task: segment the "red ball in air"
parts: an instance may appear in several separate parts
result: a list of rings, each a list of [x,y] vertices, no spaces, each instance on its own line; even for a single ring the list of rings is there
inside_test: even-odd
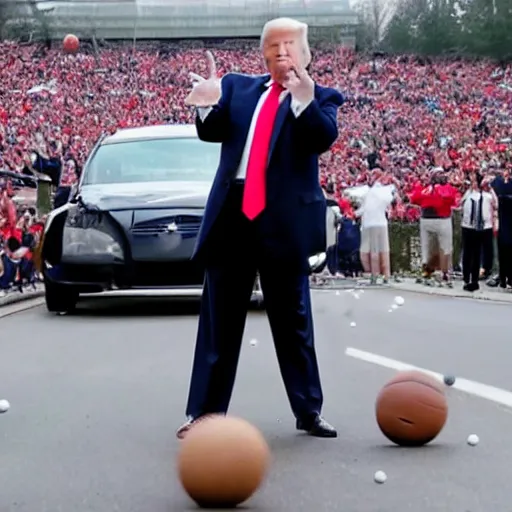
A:
[[[63,48],[65,52],[70,53],[76,53],[78,50],[80,45],[78,37],[72,34],[69,34],[64,37],[63,42]]]

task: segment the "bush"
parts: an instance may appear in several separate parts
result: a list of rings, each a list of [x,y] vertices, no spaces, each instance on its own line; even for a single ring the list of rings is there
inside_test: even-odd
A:
[[[394,221],[389,223],[389,235],[392,273],[403,273],[418,272],[421,267],[421,252],[419,228],[419,222],[415,223],[410,223]],[[454,246],[453,261],[456,265],[460,260],[461,250],[461,223],[460,212],[454,212],[453,217],[453,242]]]

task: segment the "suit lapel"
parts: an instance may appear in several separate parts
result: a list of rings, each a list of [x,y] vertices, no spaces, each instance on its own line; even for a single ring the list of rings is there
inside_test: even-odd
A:
[[[269,78],[267,77],[262,77],[256,81],[252,87],[248,90],[246,95],[244,95],[244,105],[242,109],[240,109],[241,112],[239,121],[242,128],[240,135],[240,139],[244,144],[247,139],[255,109],[261,96],[265,91],[265,84]]]
[[[240,143],[237,149],[237,163],[240,159],[248,136],[251,123],[256,107],[261,96],[266,90],[265,84],[270,80],[270,75],[264,75],[254,82],[252,86],[248,88],[243,96],[243,108],[240,108],[238,118],[236,124],[239,128],[239,139]],[[270,161],[271,156],[278,138],[290,109],[291,95],[288,94],[279,107],[275,121],[268,154],[267,165]]]
[[[287,116],[290,111],[291,98],[291,94],[287,94],[279,107],[275,121],[268,154],[267,165],[268,167],[276,143]]]

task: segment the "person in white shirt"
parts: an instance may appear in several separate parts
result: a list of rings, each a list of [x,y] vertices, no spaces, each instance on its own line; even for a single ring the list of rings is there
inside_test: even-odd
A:
[[[371,275],[371,284],[375,284],[379,275],[383,276],[385,285],[389,280],[390,274],[390,254],[387,213],[390,206],[394,199],[395,189],[393,185],[384,185],[376,180],[368,189],[362,200],[360,208],[356,211],[356,215],[361,218],[361,243],[360,252],[361,262],[365,271]]]
[[[498,204],[496,196],[491,188],[490,192],[482,190],[483,178],[482,174],[476,173],[471,178],[471,185],[464,195],[461,201],[462,217],[462,265],[464,285],[464,290],[472,292],[479,289],[479,278],[483,247],[492,247],[493,226]]]

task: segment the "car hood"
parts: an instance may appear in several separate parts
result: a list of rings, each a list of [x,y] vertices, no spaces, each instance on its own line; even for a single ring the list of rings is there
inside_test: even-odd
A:
[[[80,195],[85,204],[103,210],[126,210],[150,208],[160,209],[165,208],[204,208],[212,183],[199,181],[193,182],[183,182],[161,182],[117,184],[85,185],[80,188]]]

